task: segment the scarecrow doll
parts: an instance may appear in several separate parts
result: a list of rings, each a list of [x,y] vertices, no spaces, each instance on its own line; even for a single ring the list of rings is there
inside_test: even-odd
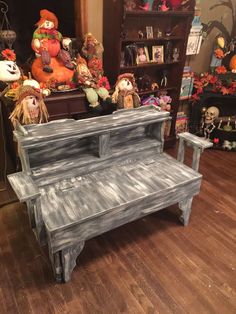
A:
[[[112,101],[117,104],[117,108],[120,109],[127,109],[136,108],[140,106],[141,105],[139,96],[137,93],[137,89],[134,76],[132,73],[125,73],[120,75],[119,74],[117,81],[115,85],[115,90],[112,96]]]
[[[99,102],[99,98],[108,103],[111,103],[111,99],[108,91],[109,87],[109,83],[108,86],[102,84],[102,82],[101,78],[96,77],[96,75],[92,75],[85,59],[83,58],[78,54],[77,59],[77,64],[75,76],[75,81],[82,89],[85,93],[90,107],[98,111],[101,111],[101,107]],[[100,68],[100,65],[95,62],[94,66]]]
[[[57,30],[58,26],[58,20],[55,14],[45,9],[40,11],[40,19],[37,23],[37,28],[33,34],[32,45],[32,49],[36,52],[36,56],[40,56],[42,60],[43,67],[43,71],[48,73],[52,73],[54,69],[50,66],[51,58],[53,57],[57,57],[61,60],[65,67],[72,70],[74,67],[73,63],[71,62],[71,58],[69,52],[67,51],[72,40],[68,38],[63,38],[61,33]],[[62,45],[64,49],[61,49],[61,43]]]
[[[23,125],[30,124],[36,124],[46,122],[48,121],[48,114],[41,92],[37,90],[31,86],[26,85],[21,87],[19,92],[19,96],[14,109],[9,118],[13,125],[15,129],[18,123]]]

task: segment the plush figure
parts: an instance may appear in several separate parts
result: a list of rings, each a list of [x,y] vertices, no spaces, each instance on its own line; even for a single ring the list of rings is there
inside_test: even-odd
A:
[[[77,64],[75,76],[75,80],[77,84],[79,84],[85,93],[90,107],[94,109],[99,111],[102,109],[99,102],[99,96],[103,101],[111,103],[111,98],[110,98],[108,90],[104,87],[99,84],[100,82],[100,78],[95,75],[93,76],[88,68],[86,60],[83,58],[78,54],[77,60]],[[97,67],[97,63],[95,62],[95,63]]]
[[[47,109],[44,103],[42,95],[39,91],[36,91],[33,87],[29,86],[22,86],[19,92],[19,96],[15,106],[15,108],[9,117],[15,129],[18,123],[25,125],[26,124],[34,124],[46,122],[48,121],[48,114]]]
[[[66,68],[73,70],[74,66],[71,61],[70,54],[65,50],[66,48],[68,51],[71,41],[69,38],[63,38],[61,33],[57,30],[58,26],[58,20],[55,14],[45,9],[40,11],[40,19],[37,23],[37,28],[33,34],[32,45],[33,50],[35,51],[37,56],[41,56],[43,71],[49,73],[53,73],[53,68],[51,65],[51,57],[58,57],[62,62]],[[61,42],[63,47],[64,49],[61,49]]]
[[[84,42],[81,50],[84,56],[87,61],[87,65],[94,79],[97,81],[102,78],[104,73],[103,70],[102,54],[104,50],[103,46],[91,33],[87,33],[84,37]]]
[[[137,90],[134,75],[131,73],[125,73],[120,75],[119,74],[117,81],[115,85],[115,91],[112,96],[112,101],[117,104],[117,108],[120,109],[127,109],[140,107],[140,98],[136,91]]]
[[[88,61],[94,57],[102,59],[102,54],[104,50],[103,46],[91,33],[87,33],[84,37],[84,42],[81,50],[83,55]]]
[[[142,105],[146,106],[150,106],[151,105],[156,106],[160,111],[160,102],[159,98],[154,96],[155,95],[152,95],[146,98],[142,99]]]
[[[170,111],[171,109],[171,105],[170,105],[172,101],[172,98],[170,96],[166,95],[160,95],[160,106],[162,111]]]

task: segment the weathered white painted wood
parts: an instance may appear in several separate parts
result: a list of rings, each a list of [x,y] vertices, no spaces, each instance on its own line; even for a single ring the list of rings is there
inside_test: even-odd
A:
[[[163,152],[164,137],[163,132],[163,122],[169,119],[169,112],[160,112],[154,107],[147,107],[120,111],[110,116],[102,117],[79,121],[69,120],[54,121],[46,124],[24,126],[26,132],[16,131],[15,135],[20,145],[21,160],[24,165],[22,173],[10,175],[9,180],[21,201],[26,201],[31,225],[40,244],[48,244],[50,258],[55,277],[58,282],[68,281],[76,264],[76,259],[83,248],[84,241],[173,204],[178,204],[182,212],[182,222],[187,226],[190,216],[192,199],[200,190],[201,176],[197,171],[200,153],[205,147],[202,142],[187,134],[180,137],[180,151],[178,157],[181,162],[174,159]],[[184,141],[190,141],[194,147],[195,153],[193,163],[194,170],[181,163],[184,160]]]
[[[40,195],[39,189],[38,188],[35,184],[31,177],[27,174],[23,172],[22,172],[17,173],[8,175],[8,179],[20,202],[25,202],[25,201],[38,198]]]
[[[70,122],[62,126],[62,123],[50,122],[46,124],[30,125],[27,127],[28,135],[24,136],[20,133],[16,131],[14,133],[17,139],[21,144],[25,148],[40,147],[46,141],[50,144],[62,139],[68,139],[81,138],[91,136],[98,135],[117,130],[122,130],[149,124],[156,122],[157,120],[162,121],[170,120],[168,112],[161,112],[157,110],[155,106],[147,106],[134,109],[129,112],[123,112],[120,114],[114,114],[109,116],[109,119],[105,116],[98,117],[76,121],[70,120]]]
[[[200,138],[193,134],[187,133],[189,132],[183,132],[185,133],[181,133],[178,135],[179,139],[179,144],[178,151],[177,160],[181,162],[184,162],[185,152],[185,144],[187,144],[193,148],[192,167],[195,171],[198,171],[199,167],[201,153],[205,150],[204,149],[212,147],[214,145],[210,141]]]
[[[181,138],[187,141],[193,145],[194,146],[200,147],[200,148],[204,149],[212,147],[213,144],[209,141],[203,138],[197,136],[188,132],[184,132],[179,134],[178,135],[178,136],[181,140]]]

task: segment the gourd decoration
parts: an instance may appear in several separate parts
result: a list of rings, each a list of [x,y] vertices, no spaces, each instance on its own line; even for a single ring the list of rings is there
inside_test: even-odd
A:
[[[231,58],[229,66],[232,72],[235,73],[236,73],[236,55],[235,55]]]
[[[37,28],[33,35],[32,43],[32,47],[35,52],[37,57],[32,65],[32,73],[35,79],[40,82],[47,82],[48,80],[55,79],[59,82],[64,82],[69,80],[73,77],[74,64],[72,63],[70,55],[68,51],[71,43],[71,39],[67,38],[63,38],[61,33],[57,30],[58,26],[58,20],[55,14],[45,9],[40,11],[40,19],[37,23]],[[64,48],[62,50],[61,46]]]
[[[30,72],[28,74],[28,78],[26,78],[23,82],[23,86],[30,86],[34,88],[36,90],[40,92],[46,97],[50,95],[51,93],[50,89],[48,89],[48,88],[43,85],[45,84],[40,83],[32,78],[32,76]]]
[[[134,74],[130,73],[125,73],[120,75],[119,74],[117,81],[115,85],[115,91],[112,96],[112,101],[117,104],[117,108],[120,109],[128,109],[140,107],[141,104],[139,95],[137,93],[137,89],[135,81]]]
[[[26,85],[21,87],[19,92],[19,96],[14,109],[9,118],[13,125],[15,129],[18,123],[25,125],[28,124],[34,124],[46,122],[48,121],[48,114],[46,106],[43,100],[42,94],[31,86]]]

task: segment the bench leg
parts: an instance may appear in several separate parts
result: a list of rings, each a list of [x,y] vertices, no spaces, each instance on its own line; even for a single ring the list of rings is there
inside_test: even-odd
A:
[[[180,202],[179,203],[179,207],[182,211],[182,215],[180,217],[181,222],[185,225],[183,226],[187,226],[188,224],[191,212],[191,207],[193,198],[191,197],[192,198],[187,198]]]
[[[78,256],[82,250],[84,246],[84,241],[81,242],[75,245],[64,249],[60,251],[55,253],[51,256],[51,260],[55,278],[57,282],[67,282],[70,280],[72,271],[76,265],[76,260]]]

